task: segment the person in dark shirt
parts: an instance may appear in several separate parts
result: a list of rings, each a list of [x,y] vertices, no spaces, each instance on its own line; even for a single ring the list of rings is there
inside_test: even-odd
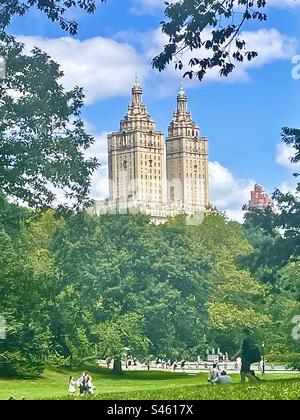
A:
[[[239,357],[243,358],[242,359],[242,364],[240,373],[241,375],[241,383],[245,383],[247,377],[250,381],[254,382],[258,382],[259,381],[257,377],[256,377],[252,374],[251,365],[252,364],[251,357],[251,350],[254,346],[254,342],[251,336],[251,331],[248,329],[244,329],[245,338],[243,340],[241,344],[241,348],[237,354],[235,355],[234,360],[235,360]]]

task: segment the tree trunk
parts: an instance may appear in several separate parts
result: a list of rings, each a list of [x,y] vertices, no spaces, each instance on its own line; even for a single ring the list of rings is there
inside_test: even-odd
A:
[[[113,372],[118,375],[123,375],[122,364],[121,358],[118,356],[117,355],[114,359]]]

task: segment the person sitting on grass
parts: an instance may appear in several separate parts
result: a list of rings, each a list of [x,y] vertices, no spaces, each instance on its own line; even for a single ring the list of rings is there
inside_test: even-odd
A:
[[[208,381],[212,383],[217,379],[218,379],[220,375],[220,371],[219,366],[217,363],[214,363],[212,369],[210,371],[209,377]]]
[[[225,370],[223,370],[219,376],[213,381],[212,380],[212,384],[218,384],[222,385],[227,384],[232,384],[232,380],[230,376],[229,376]]]

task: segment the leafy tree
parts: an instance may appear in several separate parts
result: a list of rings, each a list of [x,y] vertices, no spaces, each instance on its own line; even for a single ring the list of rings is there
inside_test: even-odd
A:
[[[242,267],[246,267],[251,270],[252,274],[256,276],[264,283],[275,284],[278,278],[278,272],[293,257],[295,249],[295,241],[290,238],[285,238],[276,228],[276,220],[278,216],[274,212],[270,213],[263,210],[251,209],[246,215],[245,225],[247,238],[253,247],[252,252],[247,255],[242,256],[239,260]],[[266,225],[272,225],[273,228],[271,234],[268,230],[264,230]],[[270,221],[266,222],[267,218]]]
[[[290,351],[299,351],[299,344],[291,337],[292,326],[291,321],[294,315],[298,315],[300,298],[299,291],[299,262],[300,238],[299,231],[300,221],[299,216],[300,212],[299,201],[299,182],[295,193],[284,194],[277,189],[274,196],[278,204],[278,211],[251,209],[246,213],[245,225],[247,237],[253,246],[255,251],[241,259],[242,266],[250,268],[251,272],[260,278],[263,282],[271,284],[270,289],[272,295],[267,301],[268,310],[273,319],[273,323],[268,330],[268,334],[265,339],[270,351],[279,354]],[[300,130],[284,128],[282,132],[283,141],[295,150],[295,154],[290,162],[297,163],[300,159]],[[300,173],[294,173],[295,178]]]
[[[279,276],[279,285],[278,283],[279,288],[287,294],[290,299],[296,300],[300,302],[300,259],[289,263],[285,266],[283,268],[279,273],[278,278]]]
[[[256,208],[249,208],[249,206],[244,206],[244,210],[249,211],[246,213],[244,226],[249,232],[253,228],[254,236],[257,232],[262,231],[272,237],[276,237],[278,234],[276,230],[276,215],[271,207],[268,207],[264,209]]]
[[[295,151],[295,156],[291,158],[291,162],[294,163],[298,163],[300,160],[300,129],[296,129],[284,127],[282,131],[282,139],[284,143],[293,147]],[[295,176],[299,176],[300,172],[296,173],[295,172]]]
[[[299,195],[300,191],[300,184],[298,184],[295,194],[287,193],[289,194],[283,194],[278,190],[274,193],[274,197],[277,201],[279,206],[279,213],[276,219],[276,226],[284,230],[284,236],[286,240],[291,242],[290,250],[294,245],[294,251],[290,254],[296,256],[300,254],[300,244],[299,240],[300,236],[300,199]],[[298,129],[283,128],[282,133],[282,141],[293,148],[296,154],[291,159],[291,163],[295,164],[300,162],[300,130]],[[300,171],[293,174],[296,178],[300,175]]]
[[[90,147],[93,142],[93,138],[85,132],[84,124],[80,117],[84,99],[83,90],[77,87],[71,91],[65,92],[60,82],[63,73],[59,70],[59,65],[52,61],[46,54],[35,48],[30,55],[25,55],[23,45],[17,42],[11,37],[4,36],[0,44],[0,54],[7,59],[7,78],[0,83],[0,192],[9,197],[15,197],[33,207],[53,204],[56,197],[53,187],[67,198],[74,207],[79,207],[88,201],[90,185],[90,176],[97,166],[97,159],[85,159],[84,150]]]
[[[286,245],[290,251],[291,258],[296,257],[300,255],[300,183],[298,183],[295,194],[290,193],[284,194],[277,190],[275,191],[274,196],[278,203],[280,210],[276,220],[277,227],[284,230],[284,234]],[[282,139],[284,143],[292,147],[295,153],[291,159],[291,163],[296,164],[300,161],[300,129],[283,128],[282,133]],[[296,178],[300,176],[300,171],[293,174]]]
[[[177,69],[186,71],[183,76],[196,77],[201,81],[209,69],[220,68],[220,76],[227,76],[235,69],[235,64],[246,60],[250,61],[258,55],[256,51],[248,50],[242,35],[242,30],[248,22],[256,21],[263,22],[267,20],[265,9],[267,5],[267,0],[177,0],[170,3],[166,2],[166,21],[162,22],[162,31],[169,37],[169,41],[159,55],[153,59],[153,66],[160,71],[164,70],[170,62],[174,61]],[[94,13],[98,4],[104,3],[108,0],[58,0],[16,0],[4,2],[0,9],[0,30],[4,31],[10,23],[12,17],[16,15],[23,16],[34,6],[43,13],[52,21],[58,22],[61,28],[74,36],[78,31],[78,25],[76,21],[67,19],[69,10],[78,7],[90,14]],[[192,57],[186,65],[183,56],[187,52],[192,53]]]
[[[263,285],[244,267],[240,266],[240,258],[252,252],[253,248],[247,240],[244,229],[237,223],[229,222],[222,216],[215,214],[207,216],[199,226],[186,226],[184,218],[180,216],[161,226],[152,226],[146,216],[92,216],[84,212],[65,214],[64,219],[52,211],[32,211],[24,214],[17,234],[11,236],[9,226],[1,230],[0,259],[0,312],[4,314],[8,322],[8,339],[0,344],[0,370],[8,375],[35,376],[42,371],[47,361],[52,364],[54,359],[76,363],[88,359],[115,357],[115,368],[117,372],[125,352],[143,361],[159,356],[175,360],[192,359],[205,354],[206,346],[219,347],[231,354],[236,350],[241,338],[241,331],[244,326],[255,327],[258,342],[265,341],[270,351],[286,351],[295,348],[286,339],[286,334],[291,332],[290,320],[297,309],[297,268],[294,264],[281,270],[282,287],[270,288]],[[14,225],[16,217],[7,218],[7,212],[19,211],[18,206],[2,206],[6,221]],[[283,285],[292,285],[291,279],[295,278],[294,286],[287,289]]]
[[[62,29],[70,32],[70,34],[75,35],[78,29],[78,24],[73,20],[70,21],[67,16],[70,9],[77,7],[84,10],[90,14],[95,13],[97,0],[12,0],[2,1],[0,9],[0,31],[2,31],[10,24],[12,17],[16,15],[23,16],[29,11],[31,7],[35,7],[42,12],[52,21],[58,22]],[[108,0],[99,0],[99,3],[104,3]]]
[[[244,259],[245,265],[252,269],[252,273],[256,272],[263,281],[275,283],[278,279],[278,273],[284,266],[290,262],[294,262],[299,263],[300,247],[300,200],[299,198],[300,186],[299,182],[295,193],[289,193],[285,194],[277,189],[274,194],[274,198],[278,204],[278,211],[274,212],[270,207],[264,210],[258,209],[249,209],[245,216],[245,221],[244,225],[247,233],[247,237],[254,247],[253,253]],[[295,164],[300,161],[300,130],[285,128],[282,131],[282,138],[285,143],[294,149],[295,155],[291,158],[291,162]],[[295,173],[294,176],[298,177],[300,173]]]
[[[43,295],[40,289],[44,290],[46,285],[41,282],[46,279],[37,271],[38,267],[33,267],[30,259],[34,256],[29,253],[24,255],[24,248],[21,250],[4,231],[0,229],[0,274],[0,312],[5,317],[7,326],[6,339],[0,342],[0,376],[31,377],[39,376],[43,372],[45,361],[45,357],[48,350],[49,340],[49,329],[47,324],[45,315],[41,312],[40,301]],[[40,262],[45,263],[45,258]],[[47,271],[47,266],[42,268]]]
[[[23,230],[26,219],[29,216],[30,212],[28,209],[20,207],[7,201],[4,196],[0,192],[0,225],[10,237],[15,238],[19,236]]]
[[[209,325],[210,329],[207,337],[211,342],[213,347],[219,347],[231,354],[235,352],[240,342],[242,330],[246,327],[253,329],[257,332],[270,326],[272,319],[269,314],[265,302],[269,295],[268,290],[255,278],[251,275],[249,271],[238,267],[235,259],[225,248],[218,258],[211,276],[214,291],[206,303],[209,319]]]
[[[206,250],[210,255],[210,269],[207,276],[209,286],[204,297],[204,310],[201,319],[203,327],[201,340],[204,347],[218,347],[231,354],[236,352],[242,337],[242,329],[246,326],[250,327],[257,326],[256,331],[266,330],[270,327],[271,317],[265,302],[268,298],[269,292],[246,267],[241,267],[241,259],[252,254],[253,248],[247,239],[244,228],[238,223],[227,221],[223,215],[215,213],[206,217],[201,225],[189,228],[190,242],[204,245]],[[177,232],[174,226],[171,233],[175,236]],[[201,288],[202,296],[205,289]],[[176,219],[170,223],[176,224]],[[206,337],[203,343],[203,333]]]
[[[149,345],[149,340],[144,333],[144,321],[142,317],[134,313],[127,313],[124,315],[119,315],[114,319],[100,323],[93,328],[93,334],[96,336],[99,343],[97,350],[97,354],[101,355],[101,359],[109,357],[113,358],[114,362],[113,371],[118,374],[122,374],[122,366],[120,362],[124,356],[133,354],[141,360],[145,359]]]
[[[248,50],[241,32],[247,22],[256,20],[262,22],[266,20],[267,16],[264,10],[267,4],[265,0],[184,0],[173,2],[167,6],[165,13],[167,20],[162,23],[162,30],[169,38],[169,43],[165,45],[163,52],[153,59],[153,66],[162,72],[171,61],[175,61],[175,67],[180,70],[185,70],[184,76],[191,78],[196,77],[201,81],[209,69],[220,68],[220,76],[228,76],[235,68],[235,63],[246,61],[250,61],[257,56],[257,52]],[[184,55],[187,51],[193,55],[188,64],[184,64]]]
[[[197,284],[192,285],[192,277],[186,272],[182,261],[176,263],[176,255],[172,255],[171,249],[159,232],[159,228],[149,225],[149,220],[143,216],[132,217],[128,216],[115,217],[111,216],[92,219],[73,216],[66,229],[60,232],[55,243],[57,263],[61,268],[63,285],[79,295],[70,314],[75,310],[74,316],[87,333],[88,337],[91,325],[116,319],[117,314],[136,313],[145,319],[145,331],[152,344],[149,352],[157,354],[161,352],[171,353],[175,346],[178,350],[187,347],[186,336],[195,347],[198,338],[196,324],[197,316],[195,299],[188,297]],[[65,335],[74,337],[75,325],[64,328],[65,321],[60,312],[59,322]],[[192,316],[185,319],[179,314],[187,313],[185,305],[189,305]],[[186,325],[186,328],[175,328],[175,324]],[[194,276],[200,263],[196,263]],[[91,343],[97,344],[91,336]],[[185,289],[183,281],[186,276]],[[193,329],[189,321],[194,323]],[[62,306],[59,302],[58,309]],[[91,305],[92,300],[95,304]]]

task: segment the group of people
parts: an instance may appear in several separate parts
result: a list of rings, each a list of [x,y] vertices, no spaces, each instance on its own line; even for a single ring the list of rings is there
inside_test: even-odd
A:
[[[251,369],[251,365],[255,363],[261,363],[261,359],[262,359],[259,348],[256,345],[253,340],[251,332],[248,328],[243,330],[245,336],[241,344],[241,347],[237,354],[233,358],[233,360],[236,360],[239,368],[240,368],[241,382],[245,384],[246,378],[252,382],[257,382],[261,380],[256,376],[255,371]],[[209,381],[213,384],[219,383],[222,384],[228,384],[232,383],[232,379],[227,374],[225,370],[221,371],[220,372],[219,365],[215,363],[210,373]],[[264,374],[264,368],[263,371]]]
[[[172,368],[175,372],[179,366],[180,367],[183,371],[186,363],[185,359],[180,362],[176,360],[174,361],[173,361],[170,359],[167,360],[158,358],[157,360],[156,358],[156,366],[157,368],[160,364],[163,369],[170,369]]]
[[[244,331],[245,337],[242,342],[240,350],[233,358],[236,361],[240,368],[241,374],[241,382],[244,383],[247,377],[251,381],[259,381],[260,379],[256,377],[255,372],[251,368],[252,363],[259,363],[261,359],[260,351],[259,350],[253,341],[250,330],[245,329]],[[76,380],[71,376],[69,380],[69,395],[75,395],[78,387],[80,396],[86,394],[91,395],[94,393],[95,389],[90,375],[84,372],[78,380]],[[219,363],[214,363],[212,370],[210,371],[209,380],[212,384],[231,384],[232,380],[225,370],[220,370]],[[179,365],[183,371],[186,363],[185,359],[180,362],[157,358],[155,362],[157,366],[161,365],[163,369],[169,369],[173,368],[174,372]],[[127,362],[126,367],[131,366],[137,366],[137,359],[133,359]],[[110,367],[111,360],[107,360],[107,367]],[[225,360],[229,360],[227,354]],[[148,362],[148,368],[150,368],[150,364]]]
[[[135,358],[131,359],[128,359],[126,363],[126,368],[133,366],[133,367],[137,367],[138,363],[137,359]]]
[[[185,359],[180,362],[176,361],[173,362],[171,359],[165,360],[167,359],[163,359],[157,358],[155,362],[157,368],[160,364],[163,369],[168,369],[172,368],[175,372],[177,369],[179,365],[183,371],[184,370],[186,363]]]
[[[69,378],[69,389],[68,391],[69,395],[75,395],[77,391],[77,387],[80,395],[93,395],[95,390],[96,389],[94,385],[93,386],[92,377],[87,373],[83,372],[81,376],[78,380],[76,380],[72,377]]]

